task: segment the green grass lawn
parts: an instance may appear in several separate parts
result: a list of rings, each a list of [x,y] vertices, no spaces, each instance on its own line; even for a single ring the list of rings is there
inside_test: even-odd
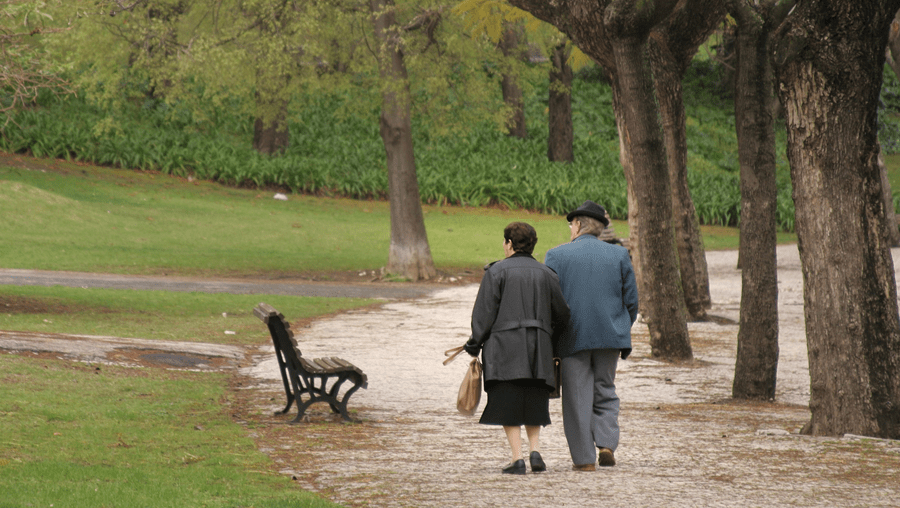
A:
[[[210,276],[300,277],[314,272],[373,270],[386,265],[390,231],[388,203],[291,195],[288,201],[273,200],[274,191],[239,189],[151,173],[79,165],[70,162],[33,160],[33,168],[0,166],[0,234],[5,240],[0,252],[0,267],[138,274],[172,274]],[[511,221],[527,221],[539,232],[535,258],[542,259],[546,250],[569,240],[565,217],[517,210],[424,206],[425,221],[434,262],[440,270],[478,269],[485,263],[502,257],[502,228]],[[704,239],[709,249],[737,248],[736,228],[703,227]],[[613,221],[617,236],[628,237],[627,222]],[[792,241],[793,235],[782,235],[782,241]]]
[[[218,293],[197,293],[80,288],[0,285],[0,329],[8,330],[93,335],[244,345],[269,343],[268,330],[252,313],[252,309],[261,301],[271,304],[293,322],[368,305],[379,304],[378,300],[350,298],[302,297],[278,295],[234,295]]]
[[[76,362],[27,358],[2,353],[0,360],[3,388],[0,394],[0,507],[224,507],[323,507],[338,506],[294,486],[286,475],[276,473],[269,458],[260,452],[243,427],[232,422],[226,375],[87,365]]]
[[[292,485],[256,447],[244,428],[231,418],[227,375],[124,368],[0,354],[3,389],[0,393],[0,508],[7,506],[244,506],[265,507],[332,506]],[[273,200],[274,191],[240,189],[148,173],[87,166],[60,161],[29,160],[22,164],[0,167],[0,267],[136,274],[171,274],[212,277],[298,278],[323,273],[376,270],[386,264],[390,229],[388,203],[291,195],[288,201]],[[117,336],[247,345],[267,343],[269,335],[250,310],[261,300],[273,304],[293,322],[375,303],[364,299],[310,298],[268,295],[237,295],[49,287],[0,286],[0,329]],[[482,264],[502,257],[502,228],[511,221],[529,221],[538,231],[537,260],[549,249],[570,239],[565,217],[514,210],[425,206],[425,219],[433,258],[439,270],[479,273]],[[736,248],[738,235],[735,228],[703,227],[707,249]],[[628,236],[627,223],[613,222],[618,237]]]

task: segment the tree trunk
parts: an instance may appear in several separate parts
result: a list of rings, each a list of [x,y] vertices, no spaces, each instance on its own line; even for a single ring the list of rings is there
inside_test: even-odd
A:
[[[779,351],[778,332],[776,249],[776,202],[777,198],[774,102],[774,82],[769,58],[771,34],[781,17],[770,17],[772,1],[752,7],[745,0],[726,1],[733,18],[737,21],[736,38],[735,114],[740,166],[741,204],[740,239],[740,256],[742,271],[742,290],[737,352],[732,394],[735,398],[769,400],[775,397]]]
[[[382,112],[380,118],[380,132],[385,147],[389,186],[391,237],[387,271],[411,280],[430,279],[436,275],[426,234],[416,173],[412,136],[408,74],[406,69],[401,46],[399,28],[396,22],[393,0],[371,0],[375,38],[379,45],[379,64],[382,81]]]
[[[261,94],[257,91],[257,117],[254,123],[253,148],[260,153],[269,155],[284,152],[289,145],[290,138],[287,122],[287,100],[275,98],[263,99]]]
[[[667,159],[673,206],[674,230],[686,310],[693,320],[700,321],[706,319],[706,310],[711,307],[708,273],[705,254],[700,233],[699,223],[687,183],[687,150],[685,124],[685,115],[682,97],[681,77],[663,70],[664,65],[653,65],[666,149]]]
[[[635,194],[634,169],[629,149],[625,144],[627,130],[625,126],[624,107],[619,96],[617,73],[610,70],[609,74],[613,95],[612,100],[618,135],[620,152],[619,151],[620,161],[626,181],[626,186],[628,213],[629,239],[627,245],[632,262],[638,289],[639,307],[641,318],[645,321],[645,317],[650,304],[649,297],[652,292],[652,285],[648,277],[644,277],[642,254],[638,241],[641,236],[641,224],[645,219]],[[653,352],[654,356],[659,356],[662,352],[657,353]]]
[[[650,62],[652,66],[665,138],[669,169],[669,178],[671,185],[675,235],[685,306],[691,319],[698,321],[706,320],[706,311],[712,304],[709,292],[709,273],[706,266],[706,253],[700,233],[700,224],[687,181],[687,144],[683,92],[681,81],[699,47],[708,40],[710,35],[725,17],[725,8],[720,0],[686,0],[680,4],[666,20],[653,28],[650,37]]]
[[[575,41],[581,50],[603,66],[614,78],[612,84],[620,141],[623,151],[622,163],[629,189],[629,223],[632,227],[629,244],[634,257],[642,315],[649,326],[651,351],[654,356],[672,360],[690,359],[692,355],[684,310],[684,300],[672,227],[672,202],[665,149],[651,73],[645,52],[650,29],[667,17],[681,0],[572,0],[557,2],[542,0],[509,0],[512,4],[555,26]]]
[[[505,103],[510,110],[510,116],[507,122],[508,135],[524,139],[528,137],[524,109],[523,91],[518,82],[519,78],[514,68],[523,57],[523,49],[520,41],[518,25],[506,23],[504,28],[499,46],[507,60],[513,60],[513,62],[507,62],[507,70],[503,73],[501,83],[502,96]]]
[[[654,355],[670,359],[691,359],[692,355],[683,306],[684,299],[672,231],[672,203],[664,142],[659,122],[659,115],[654,98],[652,76],[646,56],[646,38],[627,35],[613,40],[613,50],[617,65],[617,86],[621,102],[626,105],[624,115],[625,141],[631,155],[635,201],[641,211],[640,234],[637,239],[639,248],[642,277],[650,279],[654,284],[643,283],[647,307],[641,311],[649,326],[651,351]]]
[[[699,46],[706,41],[725,14],[721,1],[699,0],[690,0],[684,2],[670,17],[655,27],[649,40],[650,60],[653,70],[665,141],[673,203],[674,229],[686,309],[693,320],[704,320],[711,301],[705,252],[700,233],[699,223],[687,183],[687,160],[686,119],[683,100],[682,78]]]
[[[777,89],[785,109],[799,248],[804,278],[804,304],[809,355],[811,419],[803,431],[817,435],[840,435],[847,433],[895,439],[900,438],[900,324],[894,268],[885,228],[881,180],[878,170],[877,111],[889,25],[900,4],[900,0],[849,2],[841,0],[811,0],[798,3],[775,34],[774,68],[778,78]]]
[[[549,74],[549,101],[548,105],[549,115],[548,157],[549,161],[566,162],[572,162],[574,158],[573,146],[574,134],[572,120],[571,95],[573,76],[572,68],[568,64],[568,59],[571,52],[567,41],[553,48],[551,55],[551,66]]]

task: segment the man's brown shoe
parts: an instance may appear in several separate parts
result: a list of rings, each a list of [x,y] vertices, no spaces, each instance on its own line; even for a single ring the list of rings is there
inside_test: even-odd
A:
[[[572,469],[575,471],[596,471],[596,466],[592,463],[587,464],[573,465]]]
[[[613,451],[607,448],[599,448],[599,454],[598,462],[599,466],[604,467],[608,467],[615,466],[616,463]]]

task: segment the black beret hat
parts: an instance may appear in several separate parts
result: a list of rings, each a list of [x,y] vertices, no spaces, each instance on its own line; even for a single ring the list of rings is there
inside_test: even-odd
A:
[[[567,220],[571,222],[574,217],[581,216],[585,216],[593,218],[601,222],[607,227],[609,224],[609,220],[606,216],[606,210],[600,205],[590,200],[587,200],[578,208],[567,215]]]

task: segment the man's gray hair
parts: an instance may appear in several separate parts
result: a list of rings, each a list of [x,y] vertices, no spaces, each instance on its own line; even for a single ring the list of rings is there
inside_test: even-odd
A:
[[[587,216],[578,216],[573,218],[573,221],[578,221],[581,227],[579,234],[589,234],[598,237],[600,236],[605,228],[604,224],[598,220]]]

